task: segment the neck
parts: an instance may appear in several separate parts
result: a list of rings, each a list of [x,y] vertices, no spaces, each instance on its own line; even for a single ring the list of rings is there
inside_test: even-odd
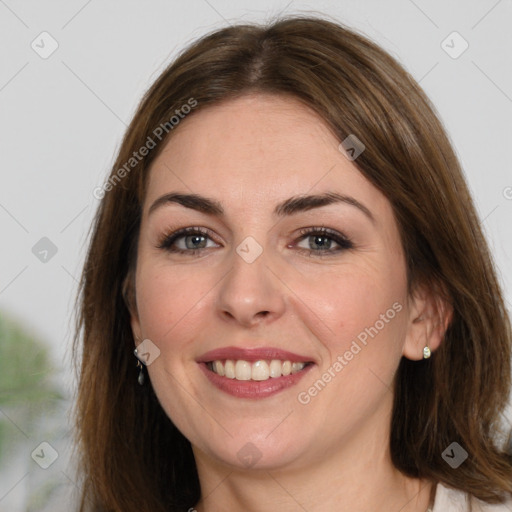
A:
[[[194,509],[198,512],[219,512],[227,510],[243,510],[253,512],[265,512],[270,509],[282,512],[305,510],[312,512],[335,510],[342,512],[361,512],[371,510],[381,510],[384,504],[387,510],[399,510],[403,512],[425,512],[429,506],[432,489],[432,483],[408,477],[396,470],[392,464],[388,446],[389,432],[371,436],[361,431],[354,437],[366,439],[367,443],[361,444],[359,439],[348,440],[339,450],[321,454],[315,458],[309,457],[307,463],[296,464],[292,467],[282,467],[265,470],[241,470],[226,466],[196,451],[196,460],[203,497]]]

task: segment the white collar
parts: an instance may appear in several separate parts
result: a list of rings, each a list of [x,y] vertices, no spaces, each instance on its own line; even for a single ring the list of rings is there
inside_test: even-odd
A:
[[[512,512],[512,499],[509,499],[505,504],[492,505],[471,497],[463,491],[449,488],[438,482],[436,489],[436,493],[434,505],[432,512]]]

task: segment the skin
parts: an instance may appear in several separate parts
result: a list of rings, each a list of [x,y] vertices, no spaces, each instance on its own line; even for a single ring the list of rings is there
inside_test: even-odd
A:
[[[405,262],[397,225],[389,202],[338,149],[339,142],[315,113],[294,99],[267,95],[249,95],[195,112],[180,124],[152,166],[143,207],[136,274],[136,311],[132,312],[131,327],[137,340],[150,339],[161,353],[147,368],[151,383],[166,413],[192,444],[204,498],[196,506],[197,511],[245,510],[252,511],[333,510],[354,512],[385,509],[406,512],[427,510],[432,484],[406,477],[393,468],[388,447],[393,379],[402,356],[421,360],[424,345],[437,348],[444,330],[435,322],[436,298],[423,289],[408,297]],[[272,346],[309,356],[315,365],[298,384],[264,400],[242,399],[225,394],[209,383],[195,360],[205,352],[227,346],[250,348]],[[366,328],[373,325],[397,302],[402,308],[336,375],[308,404],[299,403],[298,394],[308,390]],[[293,196],[334,192],[354,198],[371,210],[373,221],[353,205],[337,203],[282,217],[274,216],[274,206]],[[198,254],[178,254],[157,247],[162,237],[182,227],[206,227],[210,232]],[[172,192],[205,196],[220,202],[225,212],[223,217],[200,212],[172,202],[148,212],[159,196]],[[331,255],[319,255],[314,236],[302,235],[300,229],[323,226],[344,234],[354,247],[336,252],[337,243],[324,238]],[[264,251],[253,263],[247,263],[235,250],[248,235],[254,238]],[[248,468],[237,454],[248,442],[256,446],[257,462]],[[175,243],[186,250],[187,239],[182,238]]]

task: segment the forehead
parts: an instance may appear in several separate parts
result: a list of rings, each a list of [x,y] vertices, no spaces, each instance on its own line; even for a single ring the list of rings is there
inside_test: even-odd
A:
[[[385,198],[338,149],[339,142],[321,117],[295,98],[257,94],[246,96],[202,109],[200,103],[196,112],[181,122],[151,167],[146,199],[146,207],[160,195],[174,190],[216,197],[223,203],[246,211],[255,203],[260,209],[265,203],[274,204],[293,195],[336,191],[345,194],[350,194],[377,207],[387,207]]]

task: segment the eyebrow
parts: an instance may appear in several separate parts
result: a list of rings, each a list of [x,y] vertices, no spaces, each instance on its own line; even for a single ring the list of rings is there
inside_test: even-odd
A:
[[[353,197],[336,193],[327,192],[322,194],[294,196],[278,204],[274,210],[274,215],[281,217],[287,216],[333,204],[342,203],[350,205],[358,209],[375,224],[375,218],[369,209]],[[165,205],[172,203],[210,215],[215,215],[220,217],[224,216],[224,210],[221,204],[216,200],[196,194],[169,193],[162,196],[155,201],[149,209],[148,216],[157,209]]]
[[[375,224],[375,218],[368,208],[353,197],[336,193],[327,192],[322,194],[298,196],[292,197],[288,199],[276,206],[274,213],[279,216],[292,215],[299,212],[306,211],[332,204],[341,203],[347,204],[357,208],[362,212]]]

